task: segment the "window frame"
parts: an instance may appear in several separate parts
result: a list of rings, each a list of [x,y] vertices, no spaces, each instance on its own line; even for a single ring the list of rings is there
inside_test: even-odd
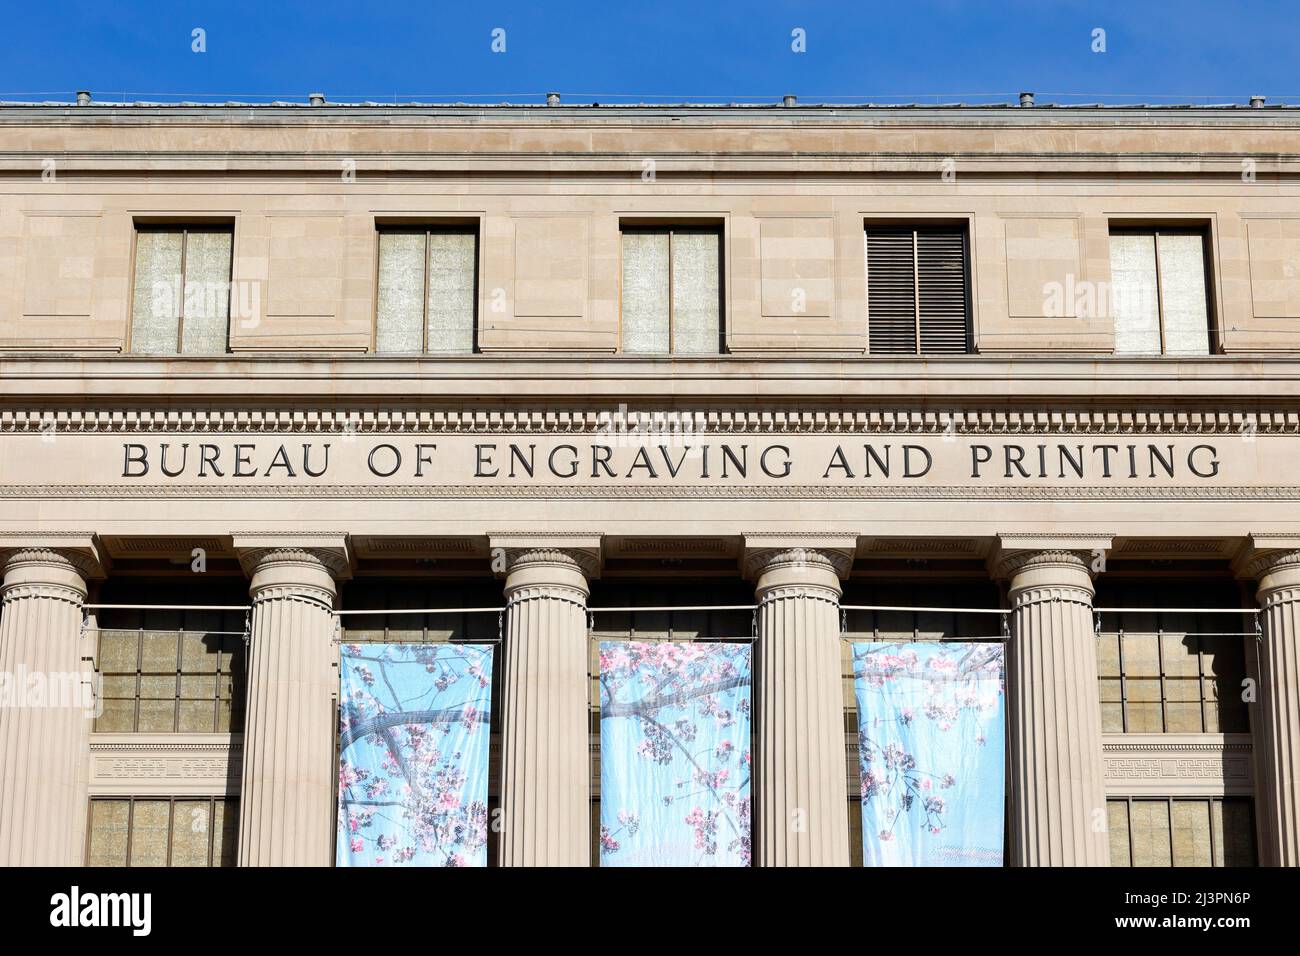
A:
[[[100,730],[97,716],[91,733],[140,734],[238,734],[244,731],[247,682],[247,641],[240,639],[241,649],[231,651],[221,648],[213,671],[209,674],[184,669],[184,635],[198,633],[219,635],[224,646],[226,637],[240,633],[232,630],[186,628],[188,610],[180,610],[181,622],[178,627],[154,627],[144,622],[146,609],[138,609],[141,623],[133,627],[106,626],[96,623],[95,665],[99,677],[133,677],[135,694],[131,697],[105,697],[104,700],[129,700],[133,702],[131,728],[127,730]],[[172,704],[172,730],[140,730],[141,705],[144,700],[164,700],[168,698],[147,698],[142,695],[142,678],[151,674],[143,669],[144,635],[149,632],[171,633],[175,638],[176,652]],[[214,682],[212,705],[212,729],[200,731],[183,730],[179,728],[183,702],[197,700],[206,702],[207,698],[187,698],[182,695],[182,682],[185,677],[203,678],[211,675]],[[104,670],[101,643],[105,633],[133,634],[135,638],[135,665],[133,672],[117,671],[108,673]],[[222,703],[221,688],[223,678],[231,681],[230,730],[219,730]],[[238,612],[215,612],[229,619]],[[247,611],[243,635],[247,637]]]
[[[1218,322],[1218,285],[1215,279],[1215,233],[1213,221],[1195,217],[1186,219],[1108,219],[1108,247],[1107,268],[1110,269],[1110,237],[1117,235],[1151,236],[1153,244],[1157,317],[1161,352],[1148,355],[1115,352],[1113,343],[1116,336],[1113,300],[1110,309],[1112,329],[1112,354],[1122,358],[1165,358],[1182,359],[1199,357],[1191,354],[1171,354],[1167,351],[1165,321],[1164,292],[1162,285],[1159,249],[1160,235],[1177,236],[1195,235],[1201,239],[1207,332],[1207,355],[1224,354],[1222,330]],[[1111,274],[1111,296],[1115,280]]]
[[[236,255],[237,223],[234,219],[221,217],[211,218],[200,216],[176,220],[147,218],[137,218],[133,221],[130,252],[130,277],[127,300],[127,326],[122,353],[145,358],[162,359],[184,356],[231,355],[231,315],[234,298],[234,264]],[[181,290],[175,351],[170,353],[134,353],[135,297],[137,286],[137,261],[139,236],[143,232],[180,232],[182,237],[180,270]],[[186,272],[189,236],[191,231],[214,232],[228,232],[231,237],[230,267],[226,280],[230,288],[225,317],[225,350],[219,353],[187,353],[183,351],[184,336]]]
[[[1206,651],[1201,638],[1220,636],[1213,632],[1206,633],[1164,628],[1162,619],[1164,612],[1154,612],[1155,630],[1131,632],[1124,627],[1122,621],[1124,611],[1109,612],[1105,615],[1118,619],[1114,631],[1101,627],[1097,637],[1114,637],[1116,641],[1116,657],[1118,672],[1116,676],[1104,676],[1098,672],[1098,707],[1117,702],[1105,700],[1102,689],[1108,682],[1118,685],[1122,730],[1108,733],[1137,734],[1253,734],[1250,707],[1243,707],[1240,712],[1245,719],[1245,727],[1227,730],[1207,730],[1209,707],[1217,705],[1217,699],[1208,699],[1206,691],[1207,681],[1214,681],[1214,675],[1207,675],[1205,664]],[[1156,643],[1159,690],[1159,701],[1136,701],[1136,703],[1160,703],[1161,730],[1130,730],[1128,681],[1130,677],[1125,666],[1125,636],[1131,633],[1152,637]],[[1170,700],[1167,682],[1180,679],[1167,673],[1165,661],[1165,637],[1175,634],[1196,638],[1197,683],[1200,729],[1194,731],[1170,730],[1168,707]],[[1241,649],[1241,674],[1247,678],[1251,672],[1244,645]],[[1191,701],[1174,699],[1172,703],[1187,704]],[[1238,637],[1233,639],[1243,641],[1247,638]]]
[[[483,233],[481,216],[470,219],[433,217],[412,219],[379,218],[375,220],[375,232],[372,277],[372,299],[370,339],[368,351],[370,355],[393,358],[430,356],[444,358],[480,354],[481,285],[483,246]],[[433,233],[471,234],[474,238],[474,261],[472,301],[473,305],[472,325],[469,351],[429,351],[429,262],[430,238]],[[418,353],[382,352],[378,350],[381,253],[381,239],[384,234],[422,234],[424,238],[422,262],[421,323],[421,348]]]
[[[727,292],[726,274],[727,270],[726,222],[710,216],[696,220],[689,218],[653,219],[620,218],[618,223],[619,239],[619,252],[617,268],[618,294],[618,321],[616,354],[623,357],[650,358],[711,357],[728,353]],[[673,296],[673,276],[674,234],[679,231],[683,232],[716,234],[718,239],[718,339],[716,352],[678,352],[675,347],[675,306]],[[668,350],[661,353],[626,352],[624,348],[624,275],[625,251],[624,236],[629,233],[665,233],[668,237],[668,286],[667,290],[668,324],[667,332]]]
[[[1211,862],[1210,867],[1223,869],[1255,867],[1260,866],[1260,849],[1257,830],[1258,826],[1254,796],[1242,794],[1206,794],[1160,795],[1106,794],[1107,814],[1111,803],[1125,804],[1129,869],[1153,869],[1157,867],[1140,867],[1134,863],[1133,826],[1133,804],[1137,802],[1165,803],[1169,826],[1170,869],[1190,868],[1196,864],[1182,864],[1175,861],[1175,843],[1174,804],[1178,802],[1192,802],[1204,804],[1210,814],[1208,831]],[[1247,865],[1229,864],[1224,853],[1222,865],[1215,862],[1219,857],[1213,823],[1213,803],[1224,804],[1227,800],[1244,804],[1249,814],[1247,831],[1250,835],[1254,862]],[[1110,830],[1108,817],[1107,821],[1108,855]]]
[[[167,848],[165,868],[173,868],[173,856],[176,803],[206,801],[208,808],[208,833],[207,860],[204,868],[222,868],[215,863],[217,846],[217,828],[213,825],[217,801],[226,804],[225,813],[233,807],[238,821],[240,821],[240,799],[238,794],[196,794],[192,795],[160,794],[132,794],[126,795],[94,794],[87,799],[85,839],[83,853],[83,867],[92,868],[92,851],[94,835],[94,811],[96,802],[126,802],[128,806],[126,827],[125,868],[132,868],[133,830],[135,807],[138,802],[166,802],[168,806]],[[231,861],[230,867],[238,865],[238,825],[235,829],[236,836],[235,859]]]
[[[910,357],[931,359],[978,354],[978,330],[976,316],[977,291],[976,287],[974,214],[956,215],[946,213],[924,214],[889,215],[865,214],[862,218],[863,258],[862,286],[864,298],[865,357],[892,359]],[[917,237],[920,232],[941,230],[945,228],[960,230],[963,242],[963,277],[965,293],[965,350],[961,352],[927,352],[922,350],[920,311],[921,307],[918,242]],[[871,352],[871,320],[868,233],[872,230],[911,230],[913,250],[913,282],[916,352]]]

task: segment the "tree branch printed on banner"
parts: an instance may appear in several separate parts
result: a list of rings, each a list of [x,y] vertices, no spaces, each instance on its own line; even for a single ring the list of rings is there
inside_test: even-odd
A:
[[[345,644],[341,649],[339,803],[336,863],[341,866],[486,866],[487,821],[487,780],[493,647],[486,644]]]
[[[619,641],[600,644],[601,740],[601,808],[600,849],[602,866],[748,866],[751,858],[750,797],[751,753],[751,649],[747,644]]]
[[[1004,649],[1000,644],[947,642],[942,644],[853,644],[855,688],[858,707],[864,862],[868,865],[1002,865],[1004,778]]]

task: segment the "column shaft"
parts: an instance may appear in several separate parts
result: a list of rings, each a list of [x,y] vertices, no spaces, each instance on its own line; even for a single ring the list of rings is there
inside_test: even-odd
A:
[[[70,558],[52,550],[34,549],[11,552],[6,559],[0,627],[0,677],[6,684],[0,703],[0,865],[78,866],[83,863],[90,731],[92,724],[90,675],[80,659],[93,651],[89,636],[81,642],[82,609],[87,591],[83,576]]]
[[[1262,643],[1260,649],[1260,685],[1257,696],[1263,752],[1260,761],[1260,813],[1267,839],[1262,862],[1289,867],[1300,866],[1300,689],[1300,551],[1266,554],[1256,567],[1261,578],[1257,594],[1262,611]]]
[[[306,551],[274,550],[255,555],[251,594],[253,599],[248,666],[247,711],[241,793],[240,866],[330,866],[334,827],[332,812],[337,775],[333,750],[337,678],[333,671],[335,622],[332,613],[335,590],[333,578],[323,561]]]
[[[1109,861],[1096,652],[1092,610],[1093,587],[1086,557],[1068,550],[1013,554],[1005,571],[1011,576],[1011,640],[1009,667],[1011,792],[1013,796],[1012,859],[1019,866],[1105,866]]]
[[[504,866],[587,866],[589,862],[590,792],[587,663],[586,579],[580,559],[561,550],[529,550],[511,554],[506,586],[505,673],[501,802],[504,824],[500,837],[499,863]]]
[[[834,557],[826,552],[796,549],[762,554],[757,558],[758,634],[758,758],[755,765],[756,859],[760,866],[847,866],[849,862],[846,739],[843,715],[839,608],[840,584]]]

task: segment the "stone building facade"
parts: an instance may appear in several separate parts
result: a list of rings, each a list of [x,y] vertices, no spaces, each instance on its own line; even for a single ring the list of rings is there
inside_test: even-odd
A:
[[[99,105],[0,105],[0,665],[10,694],[0,713],[0,863],[328,865],[333,859],[339,639],[499,640],[491,795],[505,825],[491,839],[499,865],[588,865],[599,782],[590,716],[592,640],[634,635],[753,639],[756,676],[754,850],[757,865],[846,865],[855,860],[857,772],[844,639],[1005,638],[1008,649],[1008,865],[1298,864],[1300,852],[1300,112],[1285,108],[476,107]]]

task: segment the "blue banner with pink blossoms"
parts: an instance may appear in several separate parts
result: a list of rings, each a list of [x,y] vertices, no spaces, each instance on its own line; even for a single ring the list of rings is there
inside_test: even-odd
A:
[[[864,866],[1002,866],[1005,798],[1004,648],[1001,644],[944,642],[895,644],[859,643],[852,644],[859,730]]]
[[[487,866],[489,726],[493,651],[492,645],[369,643],[341,646],[339,797],[336,865],[350,867],[395,866]]]
[[[750,807],[751,745],[751,648],[748,644],[617,641],[600,643],[601,759],[600,854],[601,866],[749,866],[751,856]]]

